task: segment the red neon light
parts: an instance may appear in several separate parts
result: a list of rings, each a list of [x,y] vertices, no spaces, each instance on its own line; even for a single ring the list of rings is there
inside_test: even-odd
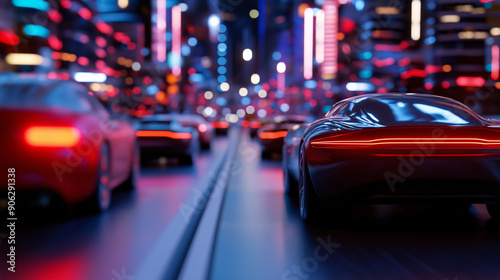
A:
[[[486,146],[489,148],[500,148],[500,140],[494,140],[478,138],[448,138],[444,139],[428,138],[379,138],[381,139],[361,140],[324,140],[312,141],[311,143],[314,148],[371,148],[383,146],[402,146],[415,147],[415,145],[443,145],[448,147],[455,146],[452,148],[465,148],[464,146],[482,147]]]
[[[395,45],[379,44],[375,44],[374,47],[375,50],[378,51],[398,52],[400,52],[402,51],[402,47],[399,45]]]
[[[182,133],[167,131],[137,131],[136,135],[139,137],[164,137],[174,139],[191,139],[192,137],[190,133]]]
[[[286,137],[287,133],[287,131],[277,131],[275,132],[264,132],[260,133],[259,137],[262,139],[277,139]]]
[[[423,78],[427,76],[427,72],[425,70],[417,69],[411,69],[401,74],[400,77],[403,79],[408,79],[414,77],[418,77]]]
[[[395,59],[393,58],[388,58],[386,59],[374,59],[374,65],[377,67],[384,67],[392,65],[395,63]]]
[[[422,153],[422,156],[429,157],[466,157],[471,156],[469,157],[476,156],[484,156],[497,155],[499,154],[491,153],[474,153],[468,154],[464,153],[452,154],[426,154]],[[418,156],[418,154],[373,154],[374,156],[387,157],[398,157],[400,156],[405,157],[414,156]]]
[[[456,81],[457,85],[460,86],[480,87],[484,86],[485,82],[484,78],[480,77],[472,77],[460,76],[462,77],[458,77]]]
[[[0,43],[6,44],[12,46],[19,44],[19,37],[15,34],[7,31],[1,30],[0,31]]]
[[[498,45],[493,45],[492,48],[492,57],[491,68],[492,66],[491,72],[491,76],[493,80],[498,80],[500,76],[500,49]]]

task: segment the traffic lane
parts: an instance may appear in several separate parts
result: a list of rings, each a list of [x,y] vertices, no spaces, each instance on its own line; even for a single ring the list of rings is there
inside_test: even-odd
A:
[[[228,142],[226,138],[216,138],[211,149],[200,154],[194,166],[182,166],[170,165],[162,166],[146,165],[142,169],[136,193],[124,192],[114,192],[110,210],[100,215],[74,217],[67,221],[34,228],[19,229],[17,243],[17,271],[12,279],[117,279],[121,275],[132,276],[152,249],[152,247],[176,215],[180,206],[189,196],[192,190],[202,182],[227,148]]]
[[[233,175],[226,196],[215,247],[211,279],[432,279],[499,279],[500,275],[500,245],[498,224],[491,221],[483,204],[469,208],[454,208],[419,206],[373,206],[357,207],[353,208],[353,216],[345,225],[320,228],[306,225],[301,221],[297,204],[284,197],[283,181],[280,161],[261,161],[259,145],[248,141],[241,145],[254,150],[252,157],[248,151],[240,152],[238,161],[242,171]]]

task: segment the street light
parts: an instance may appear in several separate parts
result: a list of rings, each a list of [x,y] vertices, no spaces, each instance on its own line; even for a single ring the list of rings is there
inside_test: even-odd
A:
[[[250,49],[245,49],[243,52],[243,59],[246,61],[250,61],[252,59],[253,55],[252,50]]]
[[[283,62],[279,62],[277,65],[277,69],[278,73],[285,73],[286,69],[286,64]]]

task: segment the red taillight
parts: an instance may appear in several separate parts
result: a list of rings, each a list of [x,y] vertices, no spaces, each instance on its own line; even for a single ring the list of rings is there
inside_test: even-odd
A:
[[[495,140],[476,138],[378,138],[380,139],[360,140],[320,140],[312,141],[311,143],[314,148],[331,148],[352,149],[375,148],[411,148],[420,145],[430,145],[441,148],[500,148],[500,140]]]
[[[139,137],[165,137],[175,139],[191,139],[192,137],[190,133],[184,133],[168,131],[137,131],[136,135]]]
[[[256,129],[254,128],[259,128],[263,125],[259,122],[251,122],[250,125],[250,127]]]
[[[76,145],[79,141],[81,137],[81,133],[78,129],[71,127],[47,127],[35,126],[37,127],[32,127],[26,130],[25,135],[25,139],[28,144],[32,146],[43,147],[71,147]]]
[[[198,131],[201,133],[203,133],[207,131],[208,129],[207,125],[205,124],[199,124],[198,127]]]
[[[214,128],[221,129],[225,129],[229,127],[229,124],[226,122],[213,122],[212,124]]]
[[[259,137],[262,139],[275,139],[282,138],[286,137],[287,133],[287,131],[278,131],[274,132],[263,132],[259,134]]]

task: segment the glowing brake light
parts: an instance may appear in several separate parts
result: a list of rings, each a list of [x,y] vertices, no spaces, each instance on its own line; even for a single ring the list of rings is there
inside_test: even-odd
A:
[[[264,132],[260,133],[259,137],[262,139],[275,139],[282,138],[286,137],[287,133],[287,131],[278,131],[274,132]]]
[[[250,125],[250,127],[256,129],[254,128],[259,128],[263,125],[259,122],[251,122]]]
[[[192,137],[190,133],[183,133],[168,131],[137,131],[136,135],[139,137],[164,137],[174,139],[191,139]]]
[[[198,127],[198,131],[201,133],[203,133],[207,131],[208,129],[207,125],[205,124],[199,124]]]
[[[477,147],[500,148],[500,140],[495,140],[476,138],[447,138],[443,139],[427,138],[379,138],[381,139],[361,140],[324,140],[312,141],[311,143],[314,148],[333,148],[356,149],[366,148],[403,147],[412,147],[415,145],[436,145],[453,148],[466,148]]]
[[[32,127],[26,130],[25,135],[25,139],[28,144],[32,146],[41,147],[71,147],[76,145],[79,141],[81,137],[81,133],[78,129],[71,127],[40,127]]]
[[[226,122],[214,122],[211,124],[215,127],[213,128],[221,129],[225,129],[229,127],[229,124]]]

